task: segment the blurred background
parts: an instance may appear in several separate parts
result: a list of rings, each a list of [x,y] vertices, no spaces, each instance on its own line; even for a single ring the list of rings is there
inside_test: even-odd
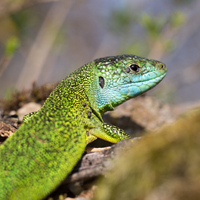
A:
[[[38,85],[42,85],[46,83],[57,82],[64,78],[71,72],[96,58],[105,56],[123,54],[134,54],[142,57],[146,57],[162,61],[168,66],[168,73],[166,77],[160,85],[150,92],[163,101],[174,104],[185,103],[193,103],[200,100],[200,6],[200,1],[196,0],[117,0],[72,0],[0,0],[0,98],[10,94],[14,90],[19,89],[30,88],[34,81]]]

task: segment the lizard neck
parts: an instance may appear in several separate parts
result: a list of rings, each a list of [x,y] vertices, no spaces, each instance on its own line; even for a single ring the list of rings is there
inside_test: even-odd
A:
[[[97,70],[94,62],[91,62],[91,63],[84,65],[81,69],[81,71],[82,75],[80,76],[82,80],[84,86],[84,90],[91,108],[92,108],[100,120],[102,121],[102,117],[101,116],[105,111],[109,111],[114,110],[114,108],[109,100],[108,96],[106,94],[102,94],[101,89],[99,85],[99,78]]]

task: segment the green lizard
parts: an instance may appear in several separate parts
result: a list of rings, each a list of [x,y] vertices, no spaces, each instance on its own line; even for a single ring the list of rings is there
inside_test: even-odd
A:
[[[117,127],[104,123],[101,116],[105,111],[112,110],[118,105],[129,99],[142,94],[156,85],[165,77],[167,70],[166,66],[161,62],[131,55],[123,55],[97,59],[83,66],[65,78],[48,97],[43,106],[39,111],[25,118],[26,120],[19,129],[0,146],[0,199],[19,200],[36,200],[44,198],[62,182],[71,171],[82,155],[87,144],[98,138],[106,140],[115,143],[121,140],[130,138],[125,132]]]

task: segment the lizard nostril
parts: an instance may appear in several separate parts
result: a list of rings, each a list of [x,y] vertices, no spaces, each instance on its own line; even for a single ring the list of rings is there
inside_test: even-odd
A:
[[[161,64],[161,69],[164,69],[165,68],[163,64]]]
[[[159,64],[157,65],[159,69],[164,69],[162,70],[166,69],[166,68],[165,64],[161,63],[157,63]]]

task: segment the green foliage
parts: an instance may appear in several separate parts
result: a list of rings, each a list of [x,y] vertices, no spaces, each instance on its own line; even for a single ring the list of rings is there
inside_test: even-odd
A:
[[[181,26],[181,24],[182,26],[185,20],[185,17],[183,13],[178,11],[174,13],[173,14],[171,17],[171,26],[176,28],[177,27]]]
[[[141,17],[141,21],[139,21],[139,25],[140,23],[141,27],[143,27],[146,32],[146,34],[153,38],[159,37],[160,34],[163,28],[164,28],[167,21],[167,19],[160,15],[156,16],[149,15],[147,14],[143,14]]]
[[[142,40],[140,41],[141,40],[137,41],[131,44],[127,47],[125,51],[126,51],[127,54],[142,55],[144,54],[145,55],[149,54],[148,53],[148,49],[146,45],[147,43],[147,41],[146,40]]]
[[[16,50],[20,45],[20,41],[18,37],[15,36],[11,36],[6,42],[5,47],[5,55],[8,56],[12,56]]]
[[[151,40],[157,40],[162,37],[162,35],[166,33],[166,32],[170,32],[174,31],[172,30],[181,26],[185,20],[184,18],[184,14],[181,12],[178,11],[171,14],[170,17],[162,15],[155,16],[146,14],[143,14],[141,17],[141,21],[139,21],[140,26],[144,29],[147,37]],[[167,41],[166,46],[167,47],[171,46],[172,45],[168,43],[171,41]]]
[[[23,10],[19,12],[12,14],[11,17],[16,26],[16,27],[21,35],[25,34],[27,30],[28,31],[31,30],[36,23],[37,22],[39,21],[39,15],[31,9],[25,9],[27,10]]]
[[[116,33],[119,32],[117,33],[123,32],[123,34],[125,30],[129,29],[133,19],[133,17],[130,13],[129,11],[128,13],[128,9],[120,9],[122,10],[114,11],[113,10],[109,23],[109,28]]]
[[[116,10],[112,12],[109,23],[109,28],[116,34],[123,34],[124,36],[122,41],[121,50],[119,51],[123,52],[146,56],[152,51],[152,47],[158,42],[161,48],[163,53],[171,51],[176,47],[173,39],[169,35],[173,33],[176,29],[183,25],[185,18],[183,12],[177,11],[168,16],[169,15],[158,14],[160,15],[149,14],[143,13],[145,14],[138,13],[137,11],[131,10],[131,13],[129,8],[125,8],[127,9]],[[133,39],[130,43],[124,40],[130,37],[130,33]],[[136,27],[135,32],[132,31],[133,26]],[[123,45],[128,44],[129,45]]]

